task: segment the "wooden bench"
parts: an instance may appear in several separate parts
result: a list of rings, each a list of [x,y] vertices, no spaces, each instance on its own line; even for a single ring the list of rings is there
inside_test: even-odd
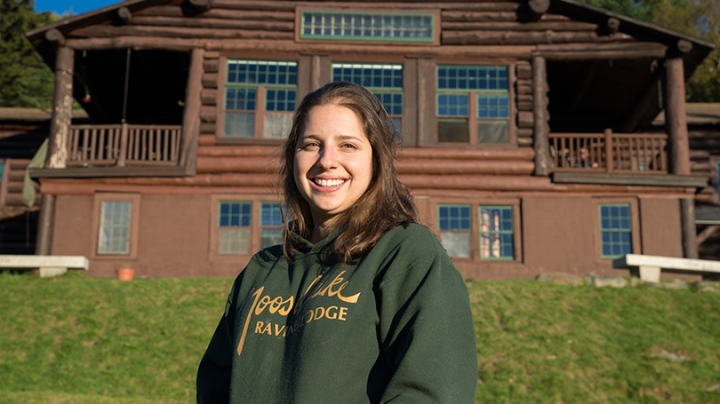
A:
[[[6,269],[17,270],[24,270],[39,269],[40,277],[51,277],[61,275],[67,272],[68,269],[74,269],[87,270],[89,265],[87,257],[81,256],[51,256],[29,255],[0,255],[0,270]]]
[[[629,269],[632,275],[640,278],[641,280],[651,282],[659,282],[661,271],[687,274],[702,275],[703,279],[714,280],[720,280],[720,261],[678,258],[633,254],[626,254],[626,255],[613,261],[613,267],[617,269]]]

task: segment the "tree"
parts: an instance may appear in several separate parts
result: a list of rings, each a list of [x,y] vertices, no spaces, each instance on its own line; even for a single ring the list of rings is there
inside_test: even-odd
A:
[[[697,69],[687,83],[686,88],[686,97],[689,102],[720,102],[720,2],[716,0],[579,0],[585,3],[596,6],[643,21],[648,22],[686,34],[706,40],[715,44],[715,48]]]
[[[57,21],[59,17],[48,12],[42,13],[34,12],[34,0],[0,0],[0,107],[17,107],[50,108],[52,104],[54,85],[54,75],[51,69],[45,64],[28,39],[23,35],[27,31]]]

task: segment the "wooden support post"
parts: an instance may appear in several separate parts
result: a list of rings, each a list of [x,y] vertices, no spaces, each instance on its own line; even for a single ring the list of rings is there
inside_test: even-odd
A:
[[[311,55],[311,62],[310,91],[314,91],[321,87],[321,64],[319,55]]]
[[[436,145],[438,141],[437,122],[437,118],[433,107],[436,89],[434,78],[436,65],[434,59],[423,57],[417,57],[417,72],[416,76],[417,80],[417,125],[416,124],[418,145],[426,147]]]
[[[117,14],[119,19],[126,25],[127,25],[131,24],[132,20],[132,14],[128,8],[126,7],[122,7],[118,9]]]
[[[74,52],[71,48],[61,47],[57,50],[55,74],[55,86],[49,138],[49,150],[45,168],[65,168],[67,157],[67,140],[72,117]]]
[[[42,197],[36,240],[36,246],[35,255],[50,255],[51,251],[52,231],[52,226],[54,219],[55,195],[49,194],[44,194]]]
[[[694,199],[690,198],[682,198],[680,201],[681,214],[682,234],[684,258],[698,259],[697,239],[697,235],[695,219],[695,214]]]
[[[688,133],[686,119],[685,90],[683,59],[677,57],[667,59],[665,63],[665,110],[666,130],[668,134],[670,147],[671,174],[690,175],[690,165]]]
[[[551,170],[549,147],[549,133],[550,129],[548,123],[547,95],[548,89],[546,67],[546,61],[544,57],[535,56],[532,61],[533,69],[533,96],[534,108],[533,112],[534,118],[534,140],[533,144],[536,153],[535,158],[535,170],[534,174],[540,176],[548,176]]]
[[[198,140],[200,125],[201,95],[202,87],[203,68],[204,54],[205,50],[201,48],[195,48],[192,52],[186,92],[182,131],[182,150],[179,162],[180,166],[185,166],[185,175],[194,175],[196,171]]]
[[[612,130],[608,128],[604,130],[605,138],[605,153],[606,159],[605,157],[606,171],[608,173],[613,173],[613,164],[612,141]]]
[[[65,46],[65,38],[63,34],[57,29],[54,28],[49,30],[45,33],[45,37],[47,41],[51,43],[56,48]]]
[[[120,141],[119,150],[119,154],[117,162],[117,167],[124,167],[127,153],[128,137],[128,127],[127,123],[122,123],[121,128]]]

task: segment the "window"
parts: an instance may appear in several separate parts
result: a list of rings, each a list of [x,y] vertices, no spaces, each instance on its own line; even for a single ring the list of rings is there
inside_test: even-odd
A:
[[[479,206],[480,250],[480,256],[481,260],[514,260],[514,236],[513,211],[511,206]]]
[[[260,224],[261,228],[260,239],[260,249],[283,243],[282,237],[283,211],[285,210],[284,203],[280,204],[273,202],[261,202]]]
[[[101,208],[99,234],[97,248],[97,254],[112,255],[126,255],[130,254],[130,233],[132,209],[132,201],[114,201],[109,200],[102,201]]]
[[[300,12],[299,39],[343,40],[397,42],[436,42],[435,25],[435,13],[380,13],[336,11],[315,11],[305,10]]]
[[[471,216],[470,205],[438,205],[438,225],[440,232],[440,239],[449,256],[461,258],[470,258],[470,248]]]
[[[333,81],[346,81],[358,84],[363,86],[369,90],[375,95],[385,108],[390,118],[398,133],[402,133],[403,95],[403,66],[399,64],[346,64],[336,63],[332,65],[333,77]]]
[[[218,220],[218,254],[249,254],[250,250],[250,238],[251,210],[252,206],[251,202],[225,201],[219,201]]]
[[[437,90],[436,101],[438,129],[438,141],[442,143],[510,143],[509,130],[510,108],[508,70],[508,66],[481,66],[437,65]]]
[[[287,136],[291,128],[293,112],[297,103],[297,62],[237,60],[229,59],[226,64],[226,76],[224,98],[224,121],[223,136],[242,138],[262,138],[281,139]]]
[[[632,253],[632,225],[629,204],[602,204],[599,206],[600,220],[601,244],[601,254],[603,259],[611,259],[618,258],[627,254]]]

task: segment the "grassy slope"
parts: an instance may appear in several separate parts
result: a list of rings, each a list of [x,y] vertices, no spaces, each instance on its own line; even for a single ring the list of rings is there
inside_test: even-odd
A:
[[[560,286],[529,281],[469,282],[477,335],[480,372],[477,402],[663,402],[720,403],[720,392],[706,392],[705,388],[720,382],[720,295],[644,287],[617,289]],[[231,279],[140,279],[130,283],[72,275],[49,280],[28,276],[0,276],[0,403],[109,403],[189,403],[194,399],[194,375],[198,362],[221,313]],[[683,363],[655,356],[670,353],[690,358]]]

